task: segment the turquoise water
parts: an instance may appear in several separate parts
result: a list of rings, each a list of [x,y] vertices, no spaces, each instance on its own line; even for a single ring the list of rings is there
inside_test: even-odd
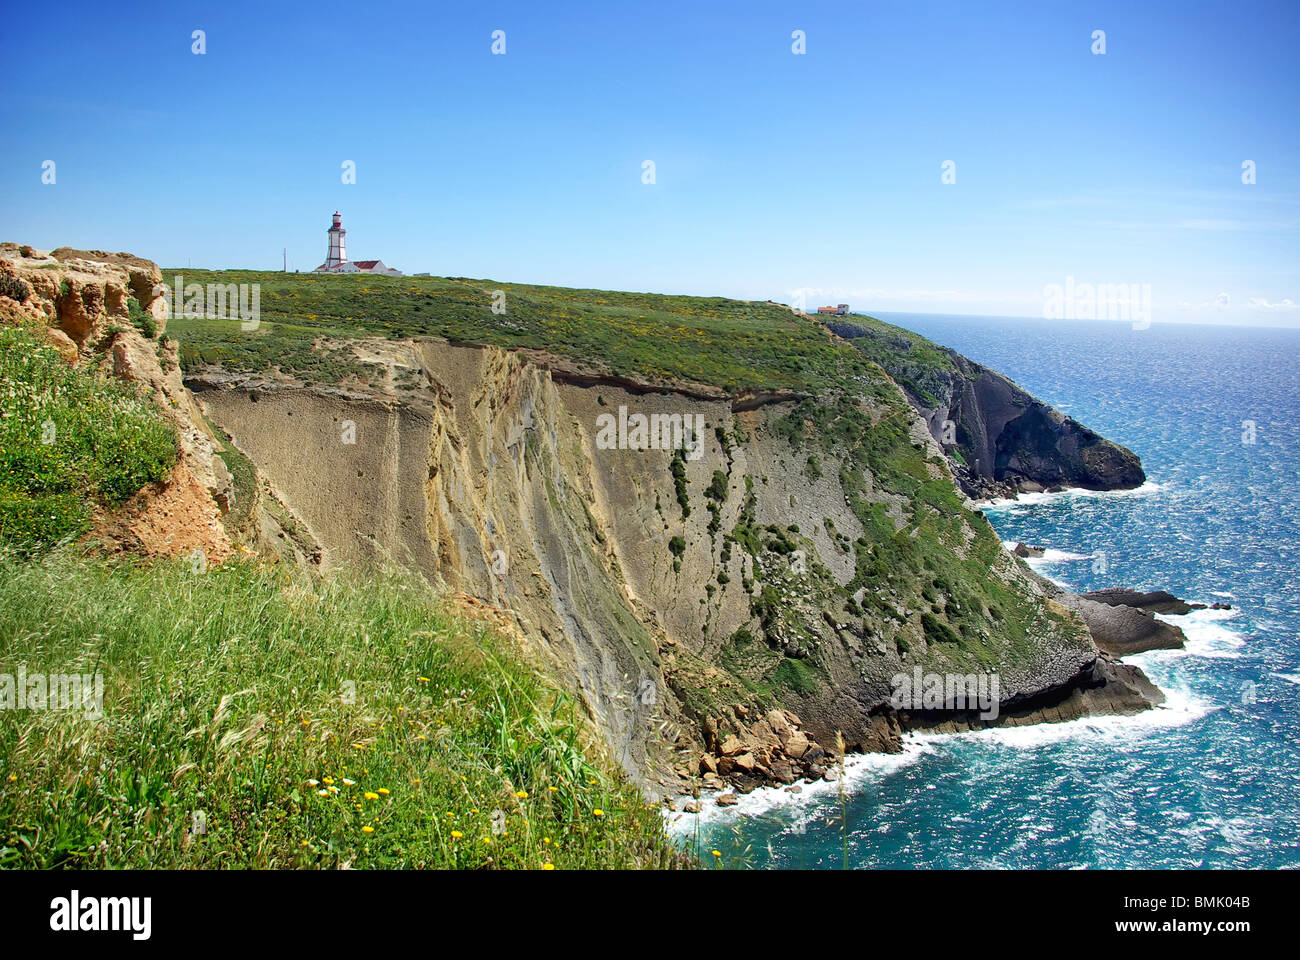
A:
[[[1080,591],[1114,584],[1171,591],[1187,600],[1231,602],[1232,612],[1202,611],[1171,619],[1189,635],[1188,649],[1133,657],[1170,698],[1166,707],[1137,718],[1107,718],[958,736],[914,738],[902,756],[856,758],[843,790],[822,783],[798,795],[760,790],[729,811],[708,804],[703,816],[679,815],[671,827],[687,842],[721,852],[723,866],[949,868],[974,867],[1300,867],[1300,581],[1296,563],[1300,529],[1300,331],[1159,324],[1137,332],[1127,325],[901,315],[885,316],[1006,374],[1031,392],[1140,454],[1151,482],[1135,493],[1042,495],[988,508],[987,514],[1006,542],[1021,540],[1051,548],[1038,570]],[[1244,420],[1254,422],[1254,443],[1243,443]]]

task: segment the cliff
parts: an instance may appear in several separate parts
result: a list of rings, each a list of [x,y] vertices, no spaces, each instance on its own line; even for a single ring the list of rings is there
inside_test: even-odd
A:
[[[205,477],[194,497],[230,544],[329,574],[393,561],[522,640],[534,663],[580,697],[618,762],[651,795],[706,785],[740,787],[828,775],[827,758],[843,750],[897,750],[903,731],[1026,723],[1146,709],[1160,699],[1139,671],[1099,651],[1081,615],[1005,548],[985,518],[969,505],[925,419],[881,366],[810,319],[773,304],[505,285],[454,278],[356,278],[186,271],[185,282],[258,282],[263,310],[257,325],[204,316],[167,318],[167,344],[122,328],[101,309],[77,350],[87,363],[122,354],[158,383],[181,428],[193,434],[188,462]],[[998,678],[998,717],[984,716],[950,698],[918,708],[895,705],[896,677],[919,669],[928,676]],[[121,299],[118,292],[68,273],[150,269],[68,253],[66,291],[56,282],[37,299],[47,322],[66,331],[86,304]],[[40,255],[9,269],[39,280]],[[155,316],[160,305],[147,295],[137,306]],[[494,293],[504,293],[509,311],[493,311]]]
[[[1010,379],[913,333],[868,317],[856,317],[850,322],[831,322],[827,327],[880,364],[901,387],[947,456],[955,478],[969,497],[984,499],[1068,487],[1103,490],[1136,488],[1146,479],[1139,459],[1133,452],[1105,438],[1027,393]]]

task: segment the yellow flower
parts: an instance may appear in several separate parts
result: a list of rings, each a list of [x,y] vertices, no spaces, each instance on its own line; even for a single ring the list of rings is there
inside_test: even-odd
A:
[[[424,683],[428,683],[432,681],[429,678],[422,676],[418,676],[418,681]]]
[[[328,789],[324,789],[324,788],[317,791],[318,796],[327,797],[329,793]]]
[[[390,794],[390,790],[386,788],[378,788],[378,794],[386,796]]]
[[[552,786],[547,787],[550,792],[558,792],[558,787],[552,785]]]
[[[555,870],[554,864],[550,862],[547,862],[542,865],[542,870]]]
[[[451,837],[454,839],[459,839],[463,837],[463,833],[460,831],[455,831],[455,830],[451,832]]]
[[[344,777],[342,781],[344,785],[349,786],[355,785],[355,781]]]
[[[8,777],[8,781],[12,783],[17,781],[17,774],[12,774]]]
[[[362,833],[370,834],[374,832],[374,828],[370,825],[362,826]]]
[[[518,790],[515,795],[519,799],[527,799],[529,795],[526,790]]]
[[[367,800],[376,800],[380,797],[377,793],[366,791],[364,794],[364,798]]]
[[[544,837],[543,840],[544,845],[550,845],[552,841],[550,837]]]
[[[713,850],[712,855],[717,858],[719,858],[722,856],[719,850]]]
[[[331,785],[335,783],[334,779],[328,777],[324,777],[323,782],[327,785]]]
[[[599,808],[593,809],[593,815],[597,817],[601,817],[604,815],[602,810]]]

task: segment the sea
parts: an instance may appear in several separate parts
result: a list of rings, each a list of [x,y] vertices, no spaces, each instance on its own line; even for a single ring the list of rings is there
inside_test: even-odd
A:
[[[881,319],[912,329],[1012,378],[1027,391],[1140,455],[1149,481],[1138,490],[1106,493],[1063,491],[983,504],[984,511],[1009,547],[1019,540],[1048,548],[1043,558],[1030,561],[1041,573],[1079,592],[1111,586],[1167,590],[1188,601],[1232,607],[1164,618],[1184,629],[1187,649],[1131,656],[1168,698],[1163,707],[1131,718],[1099,718],[965,734],[911,736],[902,754],[850,757],[841,782],[805,785],[802,794],[762,788],[727,809],[706,801],[700,814],[670,813],[669,833],[718,868],[1060,868],[1279,868],[1300,866],[1300,401],[1300,330],[1275,328],[1067,321],[882,313]]]

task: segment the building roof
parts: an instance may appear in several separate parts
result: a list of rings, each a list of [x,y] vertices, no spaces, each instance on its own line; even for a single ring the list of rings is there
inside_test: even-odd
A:
[[[353,260],[355,261],[349,261],[359,268],[364,269],[372,269],[382,261],[377,260]]]

